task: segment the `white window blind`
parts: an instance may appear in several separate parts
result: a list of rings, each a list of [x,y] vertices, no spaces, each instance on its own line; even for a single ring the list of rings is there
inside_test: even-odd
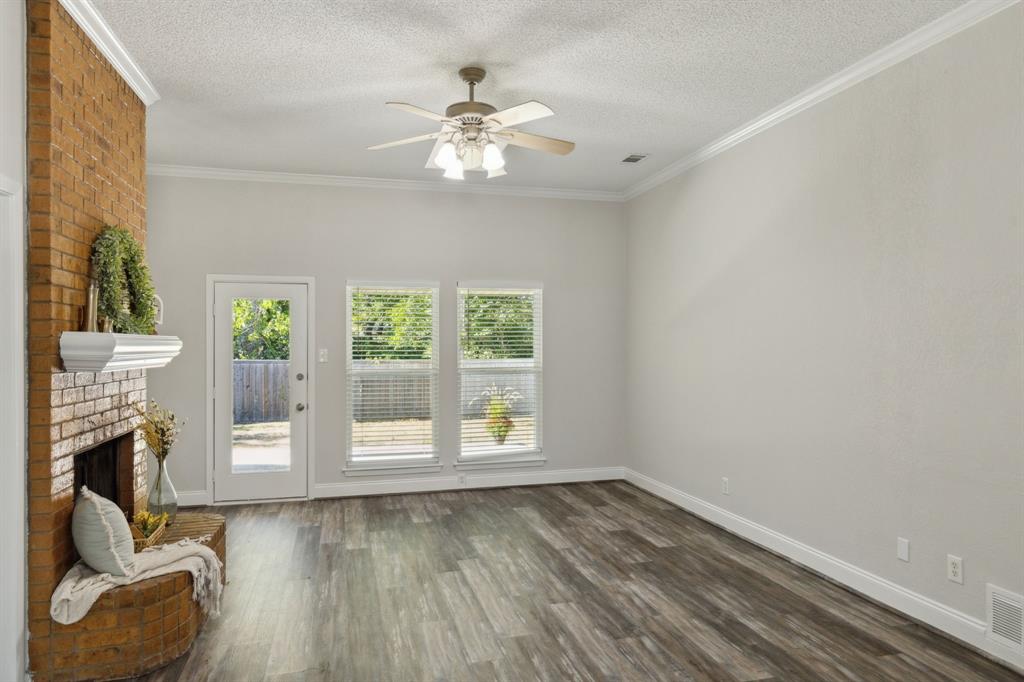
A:
[[[436,285],[398,284],[393,285],[349,283],[346,294],[347,324],[346,374],[347,378],[347,453],[349,462],[353,464],[411,460],[416,461],[438,461],[438,289]]]
[[[460,460],[541,452],[542,378],[542,291],[539,286],[521,287],[460,283],[458,290],[459,343],[458,352],[458,369],[460,404]]]

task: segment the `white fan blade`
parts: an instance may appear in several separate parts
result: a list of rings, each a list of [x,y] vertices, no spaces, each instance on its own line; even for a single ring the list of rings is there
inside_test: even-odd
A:
[[[387,102],[386,105],[390,107],[439,122],[448,122],[452,120],[441,115],[411,104],[398,102]]]
[[[442,134],[441,130],[438,132],[432,133],[404,139],[392,142],[372,146],[367,148],[369,150],[379,150],[407,144],[430,140],[440,137]]]
[[[575,146],[573,142],[532,134],[516,130],[507,129],[499,131],[495,135],[506,140],[508,144],[560,155],[565,155],[573,151]]]
[[[429,155],[425,168],[430,169],[436,169],[444,170],[434,162],[441,147],[447,140],[445,137],[439,137],[436,141]]]
[[[538,101],[529,101],[484,117],[484,122],[497,122],[503,129],[550,116],[555,114],[550,108]]]

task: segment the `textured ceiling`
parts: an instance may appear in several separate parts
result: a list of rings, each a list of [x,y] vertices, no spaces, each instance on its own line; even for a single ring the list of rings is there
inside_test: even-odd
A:
[[[473,175],[468,181],[563,189],[622,190],[853,63],[962,4],[962,0],[594,0],[530,1],[290,0],[243,2],[228,0],[92,0],[163,97],[149,109],[149,161],[157,163],[401,179],[440,179],[439,172],[423,169],[430,142],[370,153],[365,146],[436,130],[438,124],[383,107],[386,100],[406,101],[438,112],[467,94],[455,71],[463,65],[478,64],[489,70],[487,80],[477,88],[477,98],[502,108],[535,98],[554,108],[556,116],[521,126],[524,130],[576,141],[576,150],[567,158],[510,148],[506,177],[488,181]],[[619,161],[631,152],[651,153],[647,161],[631,166]]]

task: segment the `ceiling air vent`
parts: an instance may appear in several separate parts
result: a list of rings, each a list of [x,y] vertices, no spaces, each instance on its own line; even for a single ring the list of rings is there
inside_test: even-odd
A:
[[[635,153],[631,154],[622,160],[622,163],[629,163],[633,164],[638,163],[642,161],[649,156],[646,154],[641,154]]]
[[[988,634],[989,638],[1019,651],[1024,651],[1024,596],[1013,593],[988,583],[987,595]]]

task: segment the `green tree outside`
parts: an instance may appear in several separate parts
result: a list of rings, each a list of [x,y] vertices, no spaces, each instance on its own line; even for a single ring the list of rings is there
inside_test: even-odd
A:
[[[426,360],[431,358],[432,298],[430,294],[395,294],[384,292],[357,290],[352,293],[352,351],[354,360]],[[467,359],[527,359],[533,357],[534,312],[532,295],[472,294],[464,297],[464,322],[461,343]]]
[[[482,294],[471,294],[464,297],[464,321],[461,341],[464,358],[476,360],[509,359],[528,359],[533,357],[534,312],[532,295]]]
[[[352,351],[354,360],[425,360],[431,358],[432,312],[432,297],[430,293],[416,294],[397,294],[382,292],[355,290],[352,295]]]
[[[233,314],[233,338],[234,358],[241,360],[287,360],[289,356],[290,326],[290,304],[289,300],[265,299],[235,299],[232,304]]]
[[[429,293],[396,295],[370,291],[354,291],[352,297],[352,347],[354,360],[427,360],[431,358],[432,312],[432,297]],[[464,321],[461,341],[464,355],[468,359],[524,359],[533,357],[533,335],[534,317],[532,297],[501,294],[471,294],[464,297]],[[290,316],[289,300],[272,299],[236,299],[233,303],[234,358],[244,360],[285,360],[289,358]]]

